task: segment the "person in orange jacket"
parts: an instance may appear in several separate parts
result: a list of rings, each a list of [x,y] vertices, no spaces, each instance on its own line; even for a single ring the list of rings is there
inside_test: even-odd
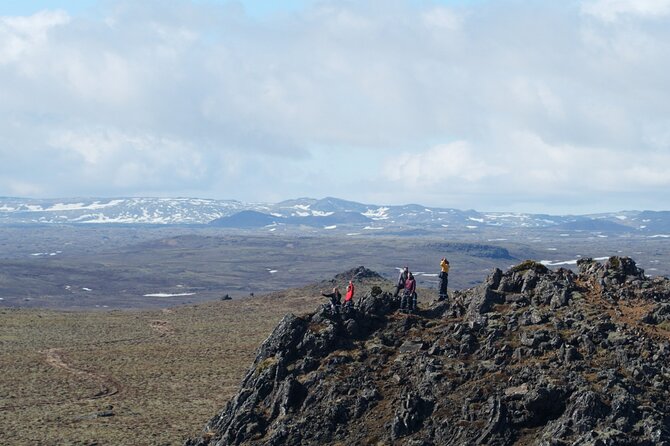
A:
[[[448,261],[444,256],[440,263],[441,270],[439,276],[440,280],[439,289],[439,296],[438,300],[441,301],[446,300],[448,296],[447,290],[448,282],[448,275],[450,266]]]

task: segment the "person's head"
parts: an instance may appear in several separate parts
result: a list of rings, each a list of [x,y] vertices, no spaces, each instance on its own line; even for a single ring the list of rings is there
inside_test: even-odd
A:
[[[409,279],[414,279],[414,277],[412,273],[410,271],[409,275]]]
[[[404,266],[403,271],[405,272],[409,272],[408,266]]]
[[[349,285],[353,285],[353,279],[349,281]]]

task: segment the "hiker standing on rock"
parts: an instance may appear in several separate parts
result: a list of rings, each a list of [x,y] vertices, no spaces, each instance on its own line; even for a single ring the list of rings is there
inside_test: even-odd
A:
[[[399,275],[396,286],[396,290],[394,294],[394,298],[397,298],[399,294],[400,290],[404,290],[406,282],[410,274],[407,266],[405,266]]]
[[[352,306],[353,306],[353,300],[355,289],[353,282],[353,280],[350,280],[347,286],[347,288],[345,296],[345,301],[344,306],[348,308]]]
[[[338,287],[334,287],[332,293],[325,293],[321,292],[322,296],[329,298],[330,300],[331,307],[334,313],[339,314],[339,308],[341,304],[341,294],[339,291]]]
[[[447,289],[448,285],[448,275],[450,266],[448,260],[444,256],[440,263],[441,270],[439,274],[440,281],[439,288],[439,296],[438,300],[441,301],[446,300],[448,297]]]
[[[409,273],[407,280],[405,281],[405,285],[401,302],[401,310],[408,310],[410,313],[416,310],[417,303],[416,286],[416,282],[412,273]]]

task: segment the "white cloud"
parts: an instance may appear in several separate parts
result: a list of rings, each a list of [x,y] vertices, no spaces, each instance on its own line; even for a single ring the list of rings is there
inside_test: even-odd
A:
[[[640,207],[635,198],[617,192],[620,183],[666,207],[657,189],[667,184],[670,110],[670,7],[667,1],[593,0],[576,7],[571,2],[456,2],[457,7],[407,1],[309,2],[305,9],[258,18],[246,15],[239,5],[176,0],[169,2],[110,1],[102,4],[95,14],[78,16],[56,11],[44,11],[28,17],[0,17],[0,178],[9,178],[36,194],[62,195],[179,194],[194,193],[254,200],[279,199],[299,195],[337,195],[366,202],[396,196],[390,186],[407,188],[406,201],[483,208],[529,194],[537,203],[566,201],[596,193],[613,207]],[[0,181],[0,195],[22,189]],[[433,194],[441,185],[457,195]]]
[[[490,165],[484,160],[477,157],[468,143],[461,141],[438,145],[421,152],[416,153],[406,152],[386,159],[383,169],[384,174],[387,179],[415,188],[428,187],[439,184],[446,184],[463,181],[471,183],[487,178],[505,173],[504,169],[494,165]]]
[[[45,192],[43,188],[40,185],[10,178],[6,178],[0,177],[0,187],[2,187],[9,192],[5,195],[14,196],[32,196],[41,194]]]
[[[22,57],[31,52],[37,50],[46,45],[48,38],[48,33],[54,28],[68,24],[71,18],[63,11],[43,11],[31,16],[23,17],[0,16],[0,65],[18,61]]]
[[[52,148],[74,155],[70,159],[78,166],[77,159],[83,160],[81,175],[96,181],[107,181],[116,186],[124,189],[157,183],[162,184],[169,181],[178,184],[185,182],[198,182],[207,170],[200,154],[190,143],[163,136],[156,136],[148,134],[128,134],[116,130],[102,129],[90,129],[79,131],[66,131],[54,134],[49,141]]]
[[[625,16],[636,16],[648,18],[655,18],[664,17],[670,15],[670,0],[596,0],[594,1],[585,2],[582,8],[584,12],[607,22],[613,22]]]

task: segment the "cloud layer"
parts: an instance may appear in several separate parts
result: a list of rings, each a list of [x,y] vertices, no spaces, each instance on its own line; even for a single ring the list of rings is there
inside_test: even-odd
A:
[[[584,211],[627,208],[670,208],[666,197],[670,178],[670,0],[605,0],[558,2],[491,1],[466,3],[392,1],[312,2],[303,9],[260,15],[249,14],[241,3],[109,1],[85,16],[50,9],[28,16],[0,17],[0,195],[194,195],[251,200],[274,200],[303,195],[334,195],[361,201],[402,202],[485,209]]]

